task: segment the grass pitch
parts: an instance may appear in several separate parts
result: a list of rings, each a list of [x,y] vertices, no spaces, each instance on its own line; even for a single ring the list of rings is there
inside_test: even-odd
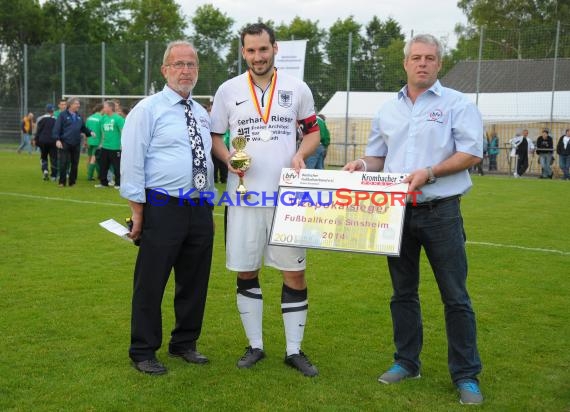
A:
[[[96,189],[86,179],[84,156],[77,186],[60,189],[54,182],[42,182],[38,156],[3,150],[0,154],[0,343],[0,411],[57,411],[282,410],[325,410],[330,411],[391,410],[443,411],[463,410],[448,375],[443,310],[433,275],[424,256],[422,260],[421,296],[425,332],[422,379],[391,386],[379,385],[376,376],[391,364],[393,350],[389,302],[391,290],[385,257],[310,250],[308,254],[309,316],[303,349],[320,370],[318,378],[308,379],[283,364],[284,340],[280,306],[281,277],[275,270],[263,269],[261,279],[265,302],[264,337],[268,358],[251,370],[239,370],[234,366],[247,344],[235,306],[235,275],[224,268],[222,209],[215,210],[217,231],[205,321],[199,348],[212,362],[205,366],[190,365],[166,356],[166,343],[173,324],[173,285],[170,281],[163,304],[164,346],[157,354],[170,370],[164,377],[143,376],[130,366],[128,356],[131,287],[136,248],[100,228],[97,223],[110,217],[122,222],[130,213],[126,202],[114,189]],[[480,377],[485,403],[479,410],[506,411],[535,410],[570,411],[569,298],[570,252],[568,215],[570,182],[474,176],[474,188],[462,201],[470,269],[468,283],[478,322],[478,341],[484,368]]]

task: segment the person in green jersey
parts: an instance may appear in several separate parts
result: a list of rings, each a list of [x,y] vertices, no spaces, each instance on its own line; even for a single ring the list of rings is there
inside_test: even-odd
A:
[[[53,115],[56,120],[59,117],[60,113],[66,110],[67,108],[67,100],[65,99],[61,99],[58,104],[58,110],[55,111]]]
[[[87,177],[90,182],[94,180],[93,174],[96,170],[98,177],[100,173],[100,168],[98,158],[100,155],[99,147],[101,138],[101,121],[103,116],[102,112],[103,106],[100,102],[93,107],[91,116],[88,117],[86,121],[86,126],[96,134],[96,136],[90,136],[87,140],[87,154],[88,158],[87,165]]]
[[[100,146],[101,150],[100,171],[100,184],[95,187],[109,187],[109,182],[107,176],[110,165],[113,165],[115,180],[115,188],[120,188],[120,166],[121,144],[121,133],[124,125],[125,119],[114,111],[116,106],[113,101],[105,101],[103,105],[103,116],[101,120],[101,139]]]
[[[327,127],[325,122],[326,118],[322,113],[317,116],[317,122],[319,126],[320,132],[320,144],[317,148],[315,152],[305,160],[306,168],[309,169],[325,169],[324,162],[330,142],[330,133]]]

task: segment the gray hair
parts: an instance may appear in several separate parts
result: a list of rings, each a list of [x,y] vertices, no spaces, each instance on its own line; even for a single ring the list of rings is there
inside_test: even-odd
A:
[[[186,46],[190,47],[195,51],[197,63],[199,63],[198,54],[196,50],[196,49],[192,43],[186,40],[176,40],[167,44],[167,45],[163,58],[163,65],[166,65],[171,52],[172,48],[179,46]]]
[[[73,104],[76,102],[80,102],[80,99],[76,97],[69,97],[67,100],[66,104],[68,108]]]
[[[108,100],[103,103],[106,105],[114,112],[116,111],[116,104],[115,102],[111,100]]]
[[[440,41],[434,36],[430,34],[418,34],[413,37],[407,41],[404,47],[404,54],[406,61],[410,55],[410,51],[412,44],[417,43],[422,43],[436,46],[436,53],[439,61],[443,60],[442,59],[443,53],[443,47]]]

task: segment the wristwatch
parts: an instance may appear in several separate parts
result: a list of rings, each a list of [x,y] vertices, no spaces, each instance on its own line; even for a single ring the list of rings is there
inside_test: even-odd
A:
[[[432,167],[427,167],[426,169],[428,174],[428,178],[426,182],[428,184],[432,184],[436,182],[437,180],[433,172]]]

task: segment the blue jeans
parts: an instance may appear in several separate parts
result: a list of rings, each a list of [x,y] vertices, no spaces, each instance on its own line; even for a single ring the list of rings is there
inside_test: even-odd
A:
[[[324,169],[324,159],[325,149],[324,147],[321,143],[317,148],[314,153],[305,160],[306,168],[309,169]]]
[[[548,154],[541,154],[539,155],[539,159],[542,171],[541,177],[545,178],[549,178],[551,176],[552,172],[550,164],[552,159],[552,154],[550,153],[546,153]]]
[[[559,165],[564,175],[563,174],[563,179],[570,179],[570,171],[569,173],[570,167],[570,155],[559,155]]]
[[[466,288],[467,268],[463,222],[460,210],[459,198],[439,203],[430,207],[425,206],[417,207],[409,205],[406,209],[400,257],[388,257],[388,264],[393,286],[393,294],[390,305],[391,309],[396,352],[394,356],[396,362],[414,374],[420,373],[420,354],[423,343],[423,333],[421,311],[418,291],[420,251],[423,246],[435,276],[444,306],[448,346],[448,365],[453,383],[463,379],[476,379],[482,367],[476,343],[476,323],[469,296]]]
[[[17,149],[18,153],[23,150],[27,150],[30,155],[32,151],[31,140],[31,136],[30,134],[22,133],[21,143]]]

